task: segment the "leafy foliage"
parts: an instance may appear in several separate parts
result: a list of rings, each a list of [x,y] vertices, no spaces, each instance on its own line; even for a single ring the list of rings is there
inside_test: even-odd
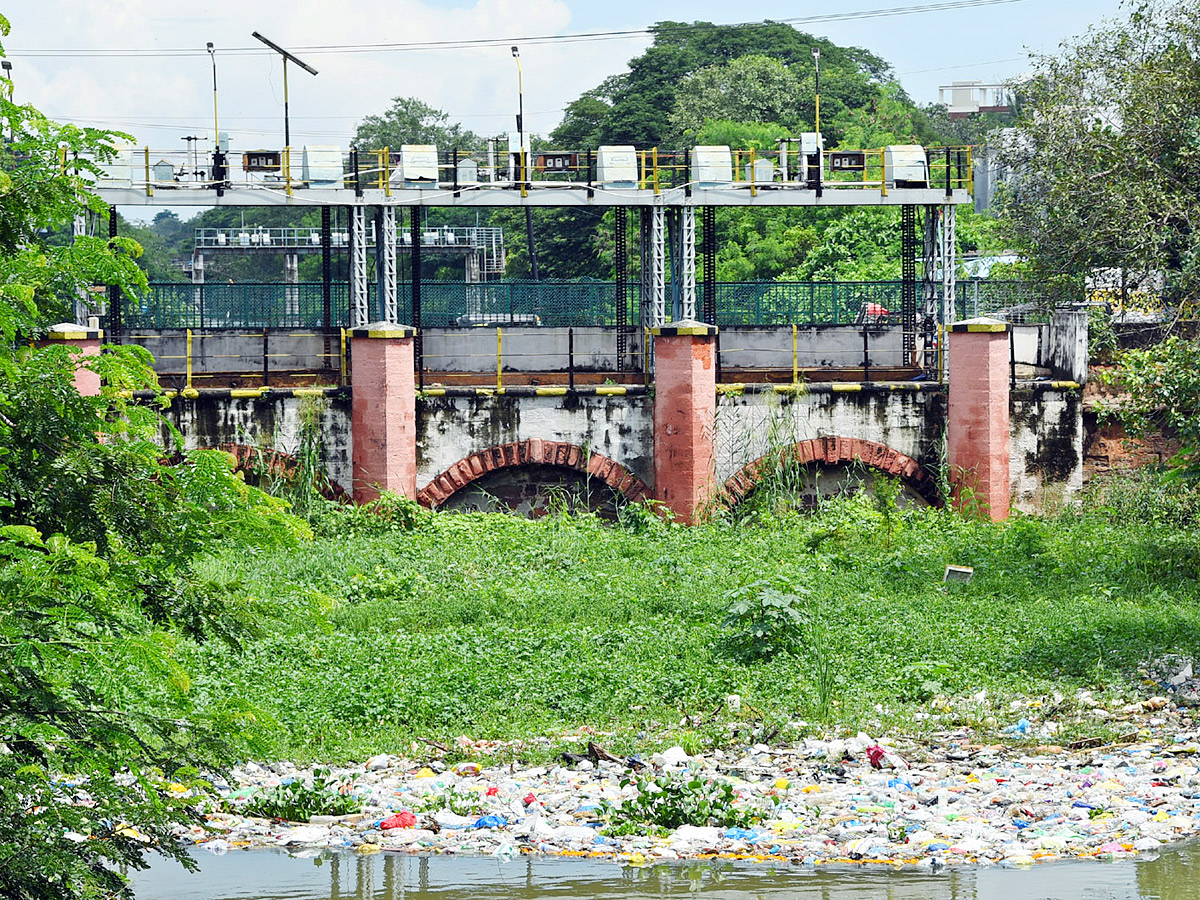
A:
[[[783,591],[764,581],[758,581],[728,592],[729,604],[723,625],[728,629],[727,645],[734,655],[745,660],[767,660],[781,652],[793,652],[799,648],[807,618],[804,606],[804,589]]]
[[[600,816],[609,823],[608,828],[613,833],[637,832],[651,826],[671,830],[687,825],[702,827],[748,827],[760,818],[753,811],[736,806],[737,794],[728,781],[705,779],[697,775],[677,775],[663,774],[655,777],[626,777],[619,782],[622,788],[634,788],[636,792],[618,805],[605,802],[600,811]]]
[[[1033,261],[1040,275],[1079,281],[1097,267],[1121,270],[1124,282],[1134,285],[1165,273],[1183,301],[1194,301],[1200,288],[1200,196],[1194,187],[1200,180],[1200,116],[1196,113],[1200,87],[1200,13],[1195,4],[1172,0],[1127,3],[1128,19],[1099,26],[1063,49],[1060,55],[1038,58],[1036,76],[1023,86],[1024,103],[1018,129],[1001,147],[1000,160],[1016,172],[1001,201],[1001,217],[1018,249]]]
[[[1181,450],[1172,461],[1177,470],[1195,476],[1200,472],[1200,343],[1176,336],[1171,336],[1162,342],[1143,349],[1132,349],[1119,354],[1119,368],[1104,373],[1104,379],[1127,390],[1131,398],[1114,410],[1127,429],[1135,435],[1163,432],[1182,443]]]
[[[341,784],[335,779],[329,778],[329,771],[317,767],[313,773],[314,784],[310,785],[298,779],[263,789],[252,795],[238,811],[245,815],[282,819],[295,822],[308,822],[313,816],[340,816],[361,811],[362,803],[358,798],[340,791]]]
[[[105,211],[88,185],[99,164],[111,158],[119,134],[53,123],[35,109],[13,102],[10,82],[0,79],[0,114],[12,139],[0,149],[0,898],[15,900],[123,895],[122,867],[143,867],[148,850],[191,864],[175,834],[195,817],[166,778],[194,784],[197,766],[215,766],[260,746],[249,704],[196,693],[190,671],[180,660],[181,639],[243,638],[252,613],[229,584],[198,575],[199,561],[229,544],[252,540],[255,548],[293,546],[306,530],[276,502],[236,478],[224,453],[194,453],[180,467],[167,466],[158,439],[164,426],[154,409],[125,399],[131,391],[155,387],[147,355],[133,347],[116,348],[85,361],[64,346],[30,347],[30,339],[70,314],[77,294],[98,281],[134,294],[146,281],[134,261],[141,248],[128,239],[79,238],[66,247],[48,239],[83,210]],[[101,395],[82,397],[73,385],[80,364],[102,377]]]

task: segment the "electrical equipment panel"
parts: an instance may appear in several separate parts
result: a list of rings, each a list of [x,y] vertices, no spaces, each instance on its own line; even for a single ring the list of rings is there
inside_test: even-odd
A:
[[[635,188],[638,180],[638,170],[637,153],[632,145],[603,145],[597,149],[597,180],[609,187],[624,188]]]
[[[702,188],[725,187],[732,181],[732,157],[730,147],[724,145],[694,146],[691,155],[691,166],[692,180]]]
[[[343,156],[341,148],[335,145],[307,145],[303,147],[302,170],[302,180],[312,188],[341,188],[343,184]]]
[[[884,148],[885,180],[889,188],[929,187],[929,170],[925,149],[918,145],[891,145]]]
[[[417,188],[424,187],[436,187],[439,179],[438,160],[438,153],[436,145],[406,145],[401,145],[398,165],[390,180],[394,184]]]

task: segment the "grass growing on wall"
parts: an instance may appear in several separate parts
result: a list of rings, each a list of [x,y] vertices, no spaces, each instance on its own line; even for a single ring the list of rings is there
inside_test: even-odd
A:
[[[587,516],[560,515],[531,521],[495,514],[433,515],[399,505],[388,525],[352,511],[327,521],[324,536],[291,553],[212,559],[210,577],[254,601],[262,614],[261,632],[238,652],[216,644],[189,648],[202,662],[194,691],[249,700],[273,723],[278,755],[335,762],[381,751],[403,751],[414,738],[510,738],[560,734],[583,725],[616,733],[607,740],[630,751],[671,739],[700,746],[804,729],[797,722],[911,730],[954,722],[1003,727],[1009,699],[1090,690],[1136,692],[1139,663],[1167,652],[1200,654],[1200,545],[1193,494],[1147,484],[1095,492],[1086,510],[1049,519],[1017,518],[999,527],[932,510],[897,510],[865,494],[829,503],[812,516],[782,514],[683,528],[643,515],[613,526]],[[985,691],[989,693],[967,712],[945,713],[943,699]],[[974,566],[971,583],[942,584],[946,564]],[[754,651],[755,634],[771,644],[769,652]],[[736,693],[740,710],[725,703]]]

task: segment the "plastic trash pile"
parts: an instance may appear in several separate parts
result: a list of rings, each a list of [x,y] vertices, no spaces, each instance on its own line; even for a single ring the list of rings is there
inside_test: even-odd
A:
[[[802,863],[873,862],[935,868],[968,862],[1019,866],[1060,858],[1118,858],[1147,853],[1200,832],[1200,735],[1189,711],[1170,708],[1167,698],[1153,698],[1135,708],[1137,732],[1119,743],[1095,747],[1030,746],[1040,729],[1024,717],[1001,731],[1004,743],[978,745],[969,729],[939,733],[933,743],[876,740],[865,734],[846,739],[811,739],[785,746],[755,745],[736,752],[716,751],[693,757],[675,746],[644,760],[571,756],[562,764],[519,769],[470,761],[451,766],[386,755],[332,773],[364,804],[361,814],[293,823],[237,815],[236,810],[259,790],[294,778],[311,782],[313,770],[298,770],[289,763],[247,764],[218,786],[230,811],[209,813],[207,830],[198,826],[184,836],[218,854],[233,848],[282,847],[304,856],[332,848],[371,852],[489,854],[504,859],[527,853],[606,857],[634,865],[661,859],[726,857]],[[621,805],[638,787],[621,784],[633,763],[644,774],[671,773],[732,784],[738,807],[754,811],[759,823],[750,828],[685,825],[665,834],[606,835],[602,804]]]

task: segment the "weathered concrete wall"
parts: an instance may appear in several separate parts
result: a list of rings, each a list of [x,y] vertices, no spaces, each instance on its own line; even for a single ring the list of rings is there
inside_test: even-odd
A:
[[[1026,512],[1051,511],[1067,504],[1082,490],[1084,473],[1082,395],[1078,389],[1064,389],[1039,385],[1032,388],[1018,386],[1011,399],[1011,417],[1012,439],[1010,455],[1010,478],[1012,486],[1012,508]]]
[[[441,396],[419,396],[417,404],[417,483],[419,490],[444,471],[474,452],[526,439],[554,440],[583,447],[614,460],[648,484],[653,484],[653,422],[652,399],[644,390],[631,387],[626,395],[606,396],[583,392],[552,396],[539,395],[533,390],[510,389],[503,394],[481,394],[471,390],[447,389]]]
[[[530,439],[552,440],[583,447],[616,461],[649,485],[653,484],[653,393],[631,387],[626,395],[606,396],[587,391],[547,397],[529,388],[514,388],[503,394],[482,394],[470,389],[447,389],[444,394],[417,397],[417,486],[419,490],[461,460],[481,450]],[[899,451],[932,472],[939,465],[948,397],[940,385],[810,385],[795,397],[767,386],[750,386],[745,393],[719,393],[714,427],[717,484],[774,448],[828,436],[865,439]],[[1014,510],[1033,511],[1067,504],[1082,487],[1083,474],[1081,397],[1077,389],[1019,386],[1011,401],[1012,448],[1010,470]],[[299,403],[290,391],[271,391],[260,399],[231,397],[229,391],[204,391],[195,399],[174,398],[166,416],[184,435],[187,449],[231,443],[267,446],[293,455],[299,448]],[[323,419],[329,478],[349,492],[352,484],[349,392],[331,392]]]
[[[894,390],[891,385],[829,385],[809,385],[798,395],[782,394],[770,389],[720,395],[715,426],[718,481],[723,483],[745,465],[775,449],[826,436],[861,438],[885,445],[932,469],[937,463],[946,411],[946,395],[939,385],[905,384]]]
[[[207,374],[244,375],[257,379],[263,372],[264,343],[261,331],[220,331],[208,333],[195,329],[192,338],[192,368],[197,387],[205,387],[203,379]],[[328,335],[299,329],[269,330],[266,345],[268,370],[281,374],[311,372],[338,368],[340,353],[340,339],[336,332]],[[123,343],[143,345],[154,357],[154,369],[161,375],[183,375],[187,366],[187,334],[185,329],[139,330],[122,336]]]
[[[570,335],[567,328],[549,327],[501,327],[501,342],[497,348],[496,327],[456,328],[426,328],[421,331],[424,363],[426,370],[453,372],[496,372],[498,351],[503,371],[528,372],[566,372],[568,368]],[[612,372],[630,368],[633,362],[642,360],[643,336],[636,326],[627,335],[627,346],[623,366],[618,366],[616,328],[581,326],[572,329],[574,365],[577,371]]]
[[[866,354],[871,366],[898,367],[903,365],[903,332],[898,326],[829,326],[796,329],[796,357],[799,368],[844,368],[862,366],[864,358],[864,330],[866,334]],[[791,328],[774,326],[734,326],[721,328],[720,335],[721,366],[733,368],[766,368],[789,369],[794,361]]]
[[[1086,310],[1064,309],[1053,312],[1049,335],[1048,366],[1056,377],[1073,381],[1082,384],[1086,382],[1088,371],[1088,314]]]
[[[261,398],[235,398],[227,391],[201,391],[198,397],[191,399],[175,396],[163,416],[183,434],[185,449],[216,448],[225,442],[270,448],[295,456],[300,449],[300,416],[302,403],[322,402],[320,397],[295,396],[289,391],[271,391]],[[327,477],[349,493],[352,486],[350,396],[345,392],[328,392],[323,399],[326,407],[322,417]],[[170,446],[169,435],[163,434],[164,445]]]

